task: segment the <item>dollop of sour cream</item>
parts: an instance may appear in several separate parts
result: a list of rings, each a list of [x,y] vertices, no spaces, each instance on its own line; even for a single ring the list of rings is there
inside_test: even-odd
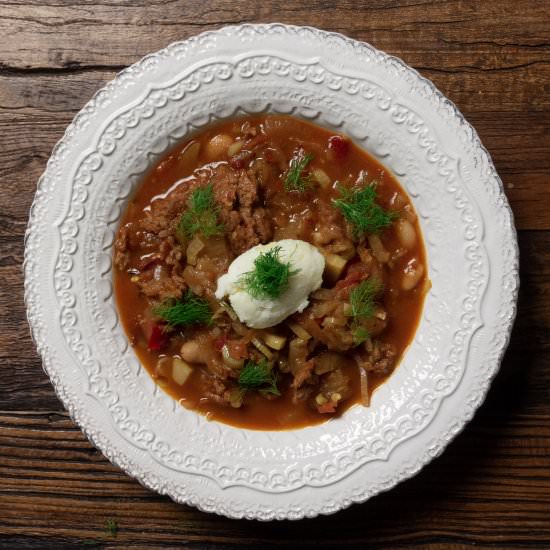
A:
[[[325,262],[324,256],[313,245],[301,240],[286,239],[263,245],[257,245],[237,257],[230,265],[227,273],[220,277],[217,282],[216,298],[221,299],[228,295],[230,303],[241,322],[252,328],[267,328],[277,324],[293,313],[303,311],[309,303],[309,295],[321,286]],[[280,247],[279,258],[283,263],[290,263],[291,270],[300,270],[289,278],[288,288],[276,299],[257,299],[252,297],[240,284],[243,274],[254,270],[254,262],[259,255],[266,252],[275,247]]]

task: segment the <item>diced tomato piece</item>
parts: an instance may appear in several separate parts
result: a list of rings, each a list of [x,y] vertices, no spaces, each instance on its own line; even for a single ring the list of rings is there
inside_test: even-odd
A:
[[[326,403],[325,404],[319,405],[317,407],[318,412],[323,414],[328,413],[334,413],[336,410],[336,405],[338,405],[334,402],[330,401]]]
[[[245,159],[241,157],[235,156],[229,160],[231,167],[237,170],[243,169],[245,166]]]
[[[159,351],[168,345],[169,341],[169,337],[164,331],[162,325],[156,324],[152,327],[150,336],[148,342],[148,348],[152,351]]]
[[[349,151],[350,146],[350,142],[345,138],[341,136],[337,135],[329,138],[328,143],[328,148],[332,153],[335,159],[339,160],[343,160],[347,155]]]
[[[244,338],[240,340],[226,340],[225,344],[231,356],[236,359],[243,359],[248,357],[248,339]]]
[[[341,280],[336,283],[335,288],[339,290],[353,285],[359,282],[364,278],[364,274],[358,271],[350,271],[344,279]]]

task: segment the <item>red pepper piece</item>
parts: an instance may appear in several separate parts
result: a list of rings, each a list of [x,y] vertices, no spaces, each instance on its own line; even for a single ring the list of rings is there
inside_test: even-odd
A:
[[[328,143],[328,148],[332,153],[335,159],[339,160],[343,160],[347,155],[349,151],[350,146],[350,142],[345,138],[341,136],[337,135],[329,138]]]
[[[233,156],[229,161],[229,165],[230,163],[231,167],[237,170],[243,169],[245,165],[245,161],[243,157]]]
[[[354,285],[364,279],[366,277],[358,271],[350,271],[347,276],[343,279],[338,281],[335,286],[336,289],[342,289]]]
[[[168,345],[169,339],[168,335],[164,331],[162,325],[155,324],[152,328],[148,343],[148,348],[152,351],[159,351]]]
[[[214,340],[214,347],[219,351],[221,351],[227,340],[227,336],[225,335],[219,337]]]
[[[236,359],[243,359],[248,357],[248,338],[243,338],[239,340],[226,340],[225,344],[231,356]]]

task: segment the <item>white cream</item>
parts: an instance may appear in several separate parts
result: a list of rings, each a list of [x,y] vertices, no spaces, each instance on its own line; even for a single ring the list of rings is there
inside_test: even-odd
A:
[[[258,245],[243,253],[234,260],[229,267],[228,272],[219,278],[217,283],[216,298],[221,299],[225,296],[229,296],[230,303],[240,320],[251,328],[266,328],[276,325],[293,313],[303,311],[309,303],[309,294],[321,286],[325,262],[324,256],[312,245],[304,241],[292,239],[285,239],[264,245]],[[277,246],[281,248],[279,255],[280,261],[291,264],[291,270],[300,270],[289,278],[289,287],[276,299],[258,299],[254,298],[239,286],[239,282],[244,274],[254,270],[254,261],[260,254],[264,253]]]

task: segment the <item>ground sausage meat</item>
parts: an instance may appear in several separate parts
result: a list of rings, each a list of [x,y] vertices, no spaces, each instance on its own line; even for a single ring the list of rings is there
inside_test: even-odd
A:
[[[263,199],[256,175],[252,170],[235,170],[229,165],[223,165],[215,170],[210,181],[213,185],[215,197],[220,207],[220,220],[224,225],[230,246],[234,254],[238,255],[257,244],[269,242],[273,234],[272,226],[266,210],[262,207]]]
[[[258,177],[254,170],[234,169],[228,164],[222,164],[211,168],[197,170],[185,185],[178,186],[166,196],[153,201],[142,219],[122,227],[115,242],[115,254],[114,261],[117,268],[124,270],[128,269],[132,250],[147,248],[147,243],[153,252],[148,256],[143,257],[137,267],[141,275],[134,280],[146,297],[159,299],[180,298],[188,286],[184,272],[185,264],[182,260],[185,255],[185,248],[178,239],[176,230],[179,219],[186,208],[187,202],[193,190],[208,184],[212,185],[214,196],[219,207],[219,219],[223,226],[232,256],[235,257],[255,245],[268,242],[272,239],[273,233],[272,223],[266,210],[263,206],[262,190],[258,182]],[[191,271],[196,275],[197,271],[194,267]],[[208,288],[208,279],[212,278],[206,277],[205,281]]]

